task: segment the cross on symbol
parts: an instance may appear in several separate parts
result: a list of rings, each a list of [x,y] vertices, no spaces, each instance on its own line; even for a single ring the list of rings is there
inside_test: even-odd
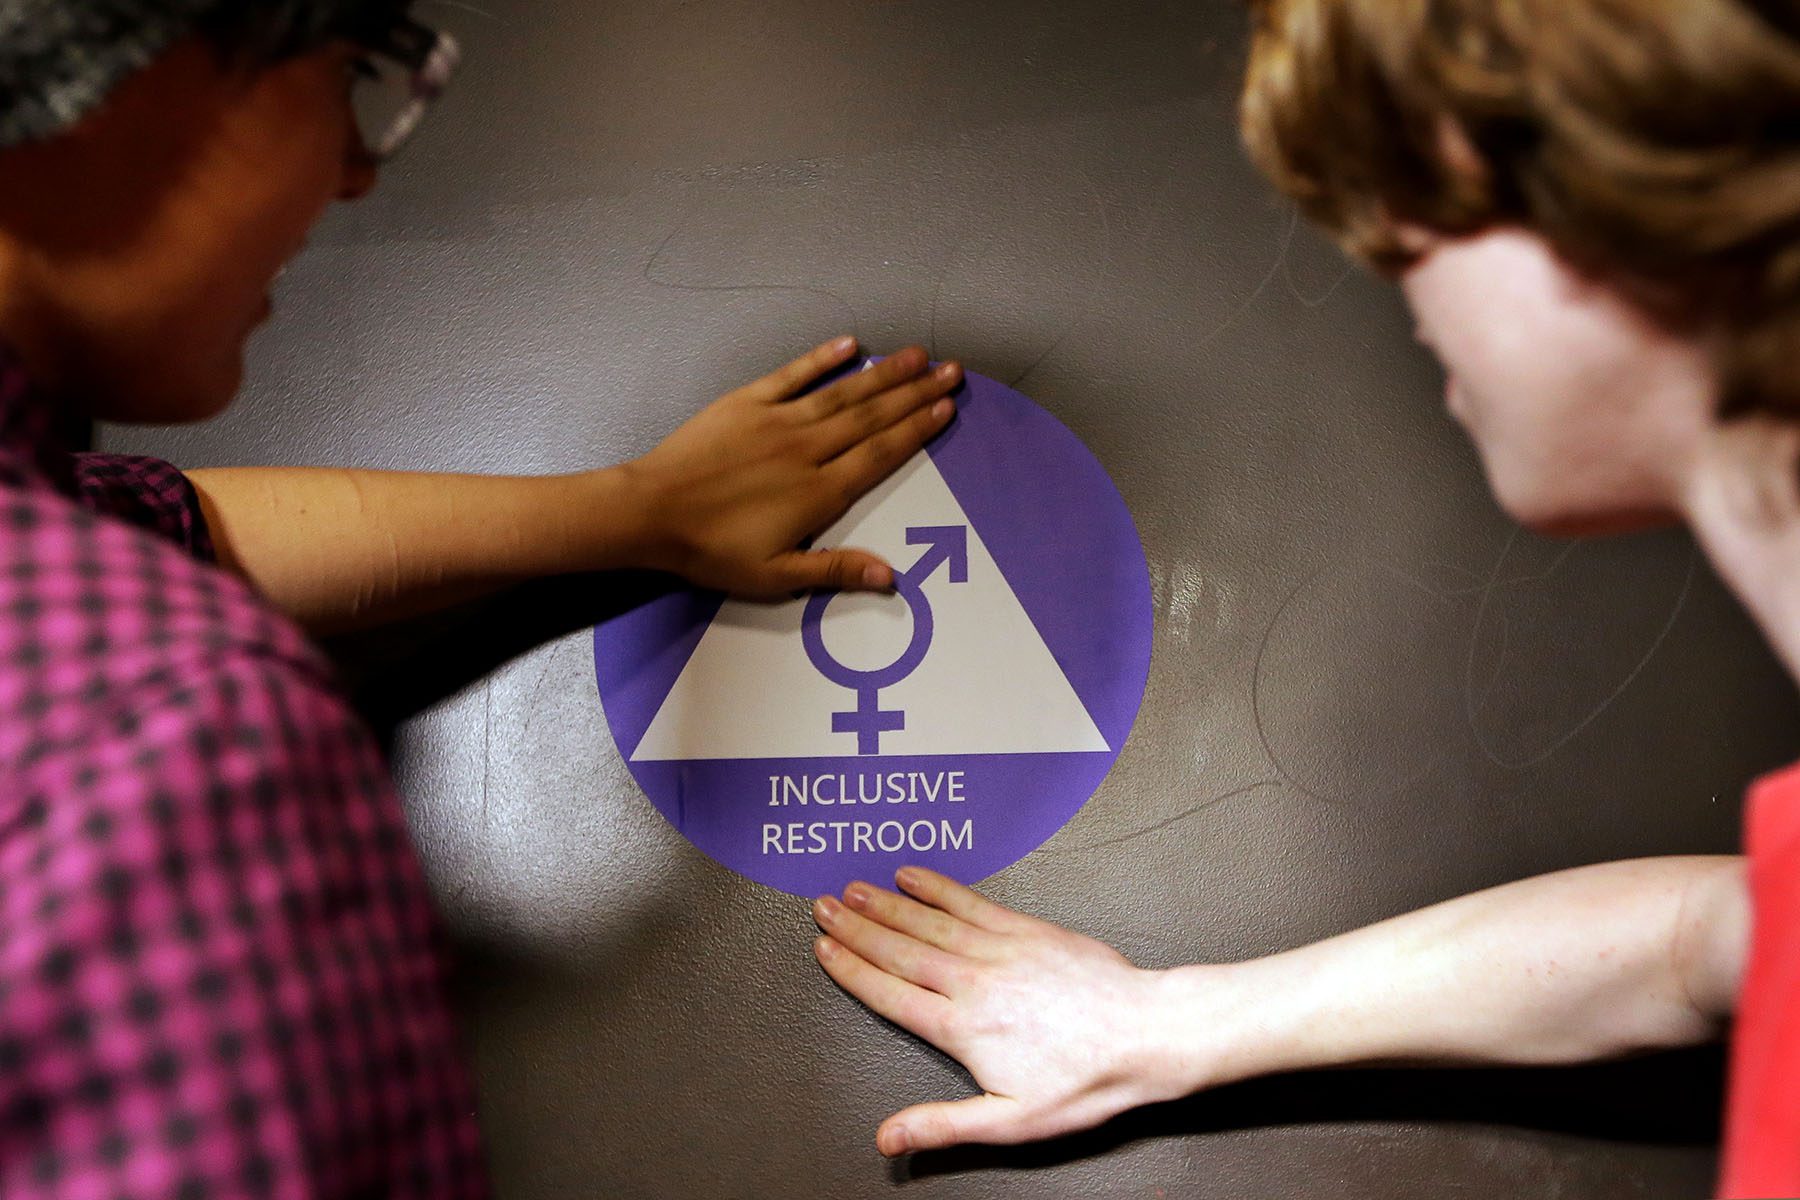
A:
[[[828,680],[857,693],[857,708],[832,714],[832,731],[857,734],[858,755],[879,754],[881,734],[905,729],[904,711],[882,709],[879,692],[903,681],[919,667],[929,650],[933,633],[933,613],[921,585],[942,565],[947,565],[951,584],[966,583],[968,575],[967,526],[919,526],[906,529],[906,544],[926,547],[911,567],[895,575],[895,590],[907,604],[912,622],[912,637],[895,662],[879,670],[867,671],[845,666],[831,655],[823,640],[822,621],[830,602],[842,593],[820,593],[809,599],[802,622],[803,643],[810,662]]]

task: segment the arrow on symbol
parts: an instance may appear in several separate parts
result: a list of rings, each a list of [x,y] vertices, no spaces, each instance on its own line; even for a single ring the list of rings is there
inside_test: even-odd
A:
[[[948,563],[950,583],[966,583],[968,574],[967,526],[926,526],[908,528],[906,535],[907,545],[924,545],[928,547],[905,573],[907,580],[915,586],[922,585],[936,570],[940,564]]]

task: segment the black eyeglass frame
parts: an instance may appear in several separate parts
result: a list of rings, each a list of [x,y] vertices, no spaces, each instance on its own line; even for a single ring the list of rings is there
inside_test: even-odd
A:
[[[373,162],[390,160],[412,136],[435,101],[442,95],[461,59],[461,48],[452,35],[404,18],[385,29],[379,36],[353,38],[367,55],[362,63],[364,79],[378,77],[378,70],[366,60],[368,56],[389,59],[410,73],[410,96],[387,125],[372,140],[364,130],[364,151]]]

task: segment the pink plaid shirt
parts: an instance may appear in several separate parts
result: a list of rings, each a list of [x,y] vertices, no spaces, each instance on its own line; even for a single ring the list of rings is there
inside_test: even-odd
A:
[[[59,453],[50,432],[53,414],[9,354],[0,353],[0,1195],[10,1200],[241,1197],[482,1197],[488,1194],[469,1078],[445,999],[442,943],[392,783],[369,732],[347,704],[326,661],[302,634],[239,581],[216,568],[193,489],[174,467],[150,458]]]

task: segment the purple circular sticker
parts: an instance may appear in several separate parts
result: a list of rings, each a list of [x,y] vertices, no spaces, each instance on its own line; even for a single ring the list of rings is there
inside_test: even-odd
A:
[[[688,840],[719,863],[759,882],[802,897],[834,892],[857,877],[885,883],[899,865],[922,864],[971,883],[1015,862],[1059,830],[1099,787],[1131,731],[1147,679],[1153,630],[1148,570],[1131,516],[1106,472],[1069,429],[1027,398],[995,381],[969,374],[953,426],[816,540],[822,546],[853,545],[884,555],[897,569],[892,595],[821,594],[780,604],[754,604],[691,591],[673,591],[597,627],[594,652],[601,700],[616,744],[651,802]]]

